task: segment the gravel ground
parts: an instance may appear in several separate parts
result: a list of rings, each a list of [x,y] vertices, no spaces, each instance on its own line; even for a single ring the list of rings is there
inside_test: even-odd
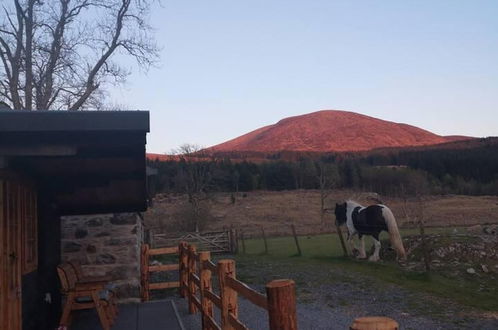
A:
[[[311,264],[305,267],[293,267],[292,262],[282,262],[270,265],[254,261],[242,263],[238,262],[238,277],[245,281],[258,291],[264,292],[263,284],[275,278],[291,278],[296,281],[298,302],[297,308],[299,329],[348,329],[355,317],[379,315],[391,317],[399,322],[401,329],[498,329],[498,319],[496,314],[491,315],[459,305],[451,301],[421,293],[412,292],[401,287],[383,282],[361,274],[347,272],[333,265]],[[268,329],[267,313],[243,299],[239,299],[239,318],[251,329]],[[200,315],[188,315],[186,301],[179,298],[176,302],[186,329],[200,329]]]

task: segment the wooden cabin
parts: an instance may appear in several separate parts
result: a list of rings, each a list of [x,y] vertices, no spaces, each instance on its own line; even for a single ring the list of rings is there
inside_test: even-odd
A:
[[[104,112],[86,111],[76,112],[54,111],[24,111],[6,110],[0,112],[0,329],[53,329],[57,327],[61,310],[61,298],[56,268],[61,259],[61,216],[118,212],[141,212],[147,208],[145,153],[146,135],[149,130],[149,113],[140,111],[114,111]]]

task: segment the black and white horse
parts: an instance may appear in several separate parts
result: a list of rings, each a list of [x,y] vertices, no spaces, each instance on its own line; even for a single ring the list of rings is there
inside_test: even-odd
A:
[[[364,236],[367,235],[373,236],[375,248],[374,252],[369,259],[371,261],[378,261],[381,244],[379,239],[379,235],[383,230],[389,233],[391,243],[397,254],[398,259],[402,260],[406,258],[406,254],[393,212],[387,206],[380,204],[372,205],[365,207],[353,201],[349,200],[341,204],[336,204],[335,210],[336,222],[339,226],[345,224],[348,229],[348,242],[352,248],[357,250],[353,240],[354,235],[358,234],[360,241],[359,258],[366,258]]]

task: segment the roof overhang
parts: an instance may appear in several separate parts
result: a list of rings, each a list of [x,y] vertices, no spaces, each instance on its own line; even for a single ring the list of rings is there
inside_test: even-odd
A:
[[[40,192],[51,197],[56,204],[61,215],[144,211],[147,206],[145,155],[146,135],[149,130],[149,113],[145,111],[80,111],[76,112],[56,111],[13,111],[0,111],[0,165],[29,177],[36,183]]]

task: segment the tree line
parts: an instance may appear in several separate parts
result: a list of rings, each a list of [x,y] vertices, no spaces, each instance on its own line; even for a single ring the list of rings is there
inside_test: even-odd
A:
[[[403,149],[365,153],[333,153],[317,155],[293,155],[292,160],[285,159],[278,153],[267,155],[265,161],[233,160],[212,155],[201,157],[197,153],[194,160],[187,153],[175,161],[149,161],[149,165],[159,170],[155,181],[159,192],[174,192],[189,193],[194,186],[200,192],[214,191],[239,192],[258,190],[320,189],[322,191],[334,188],[346,188],[366,190],[392,196],[407,196],[421,194],[446,194],[491,195],[498,194],[498,143],[484,139],[478,147],[463,149],[459,148],[409,149]]]

